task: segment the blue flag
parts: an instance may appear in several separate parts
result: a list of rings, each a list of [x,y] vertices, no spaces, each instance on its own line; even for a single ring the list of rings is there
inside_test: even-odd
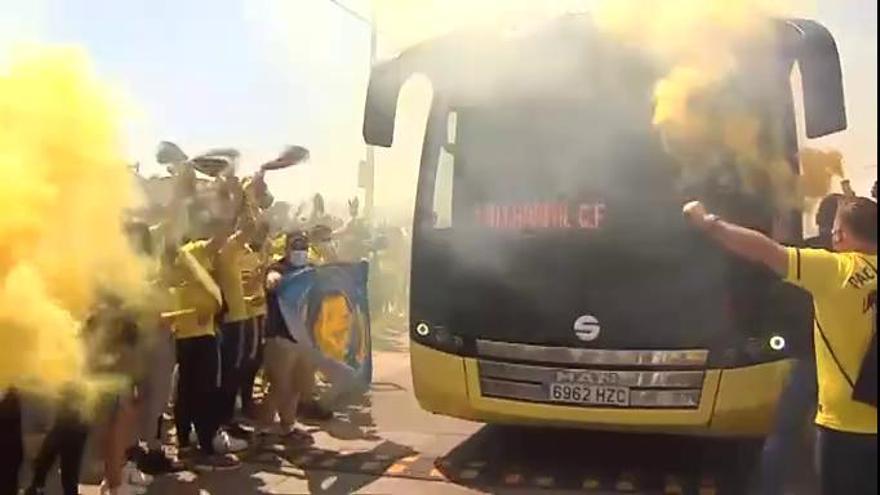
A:
[[[333,385],[323,402],[331,404],[343,395],[366,390],[372,378],[369,311],[367,292],[368,262],[330,264],[308,268],[286,274],[279,285],[277,293],[283,318],[289,329],[297,341],[306,345],[317,368]]]

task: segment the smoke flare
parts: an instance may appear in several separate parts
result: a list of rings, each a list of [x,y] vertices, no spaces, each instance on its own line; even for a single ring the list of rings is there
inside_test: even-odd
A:
[[[82,50],[70,47],[18,47],[12,54],[8,67],[0,68],[0,177],[0,343],[0,391],[12,386],[52,396],[73,382],[87,387],[89,365],[80,333],[100,293],[112,293],[126,300],[136,300],[144,289],[144,265],[134,253],[122,229],[123,213],[136,204],[131,175],[124,162],[117,105],[106,95],[113,93],[94,78],[88,58]]]
[[[785,150],[781,142],[760,142],[760,135],[774,135],[761,127],[760,107],[735,94],[730,94],[725,86],[738,69],[744,69],[741,49],[759,40],[769,40],[772,34],[769,18],[783,16],[794,7],[788,2],[773,2],[766,0],[615,0],[598,3],[594,17],[600,29],[650,55],[666,71],[655,84],[653,125],[662,133],[668,149],[677,160],[685,175],[698,174],[729,159],[733,162],[741,185],[749,193],[761,188],[771,190],[778,210],[803,207],[796,176],[786,160]]]

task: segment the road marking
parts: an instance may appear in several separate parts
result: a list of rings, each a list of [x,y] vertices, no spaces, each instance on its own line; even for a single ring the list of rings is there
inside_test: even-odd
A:
[[[384,473],[392,475],[397,475],[403,473],[407,469],[408,465],[401,463],[396,463],[389,467]]]
[[[292,453],[289,458],[295,470],[316,467],[330,471],[355,473],[426,480],[454,480],[466,486],[479,480],[481,484],[522,488],[530,485],[533,489],[578,488],[569,484],[573,481],[581,484],[580,489],[589,492],[595,492],[603,488],[610,489],[607,482],[603,481],[602,472],[593,471],[578,480],[570,480],[554,471],[532,471],[520,465],[500,465],[491,460],[465,460],[460,463],[425,455],[411,455],[396,460],[392,457],[357,451],[347,458],[334,451],[311,449],[304,452]],[[663,489],[657,491],[666,495],[682,495],[692,488],[699,495],[714,495],[718,493],[716,476],[707,472],[695,480],[685,479],[678,472],[662,475],[658,481],[663,481]],[[638,493],[644,473],[636,471],[621,471],[612,483],[613,491],[617,493]],[[264,451],[248,457],[253,461],[260,463],[270,462],[276,458]],[[377,459],[390,459],[383,463]]]

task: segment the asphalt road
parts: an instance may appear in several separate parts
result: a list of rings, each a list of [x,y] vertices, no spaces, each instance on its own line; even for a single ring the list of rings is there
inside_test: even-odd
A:
[[[579,493],[740,494],[747,492],[744,484],[757,451],[755,443],[715,441],[651,435],[626,435],[572,430],[489,426],[432,415],[421,410],[412,393],[405,342],[387,336],[375,354],[374,384],[366,400],[325,425],[312,426],[317,443],[309,450],[291,450],[278,446],[264,446],[248,453],[241,471],[198,476],[189,472],[157,479],[149,494],[224,495],[258,493],[281,494],[315,493],[324,494],[370,493],[419,494],[501,493]],[[96,486],[83,486],[83,495],[98,495]]]

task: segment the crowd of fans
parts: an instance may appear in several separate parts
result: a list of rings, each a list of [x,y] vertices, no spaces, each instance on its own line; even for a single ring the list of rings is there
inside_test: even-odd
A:
[[[297,425],[299,419],[328,420],[334,413],[316,399],[316,367],[283,318],[274,291],[282,275],[314,265],[368,259],[378,268],[371,276],[377,314],[400,310],[405,293],[401,267],[390,268],[381,253],[392,243],[406,242],[404,231],[371,227],[359,215],[358,200],[349,201],[349,218],[344,221],[327,213],[320,193],[313,197],[310,211],[274,201],[264,180],[265,172],[301,162],[304,150],[292,148],[251,176],[239,179],[234,173],[235,150],[217,150],[191,160],[166,142],[160,149],[159,161],[168,165],[170,177],[159,179],[137,179],[149,200],[144,208],[131,212],[124,226],[133,246],[148,262],[154,299],[137,307],[108,297],[103,299],[84,328],[83,337],[96,373],[122,378],[96,409],[85,411],[75,389],[56,409],[54,419],[30,468],[31,476],[24,493],[30,495],[44,494],[48,475],[58,458],[64,495],[76,495],[86,444],[91,432],[96,432],[103,466],[102,494],[123,495],[145,493],[154,476],[187,468],[203,471],[236,469],[241,464],[235,454],[249,449],[249,443],[268,438],[296,447],[311,444],[311,435]],[[4,434],[3,443],[12,445],[13,459],[3,466],[1,493],[17,493],[19,468],[23,461],[20,427]],[[4,426],[20,421],[22,391],[10,391],[2,397]],[[262,375],[269,392],[255,401],[255,381]],[[162,438],[170,432],[176,449],[168,449]]]

